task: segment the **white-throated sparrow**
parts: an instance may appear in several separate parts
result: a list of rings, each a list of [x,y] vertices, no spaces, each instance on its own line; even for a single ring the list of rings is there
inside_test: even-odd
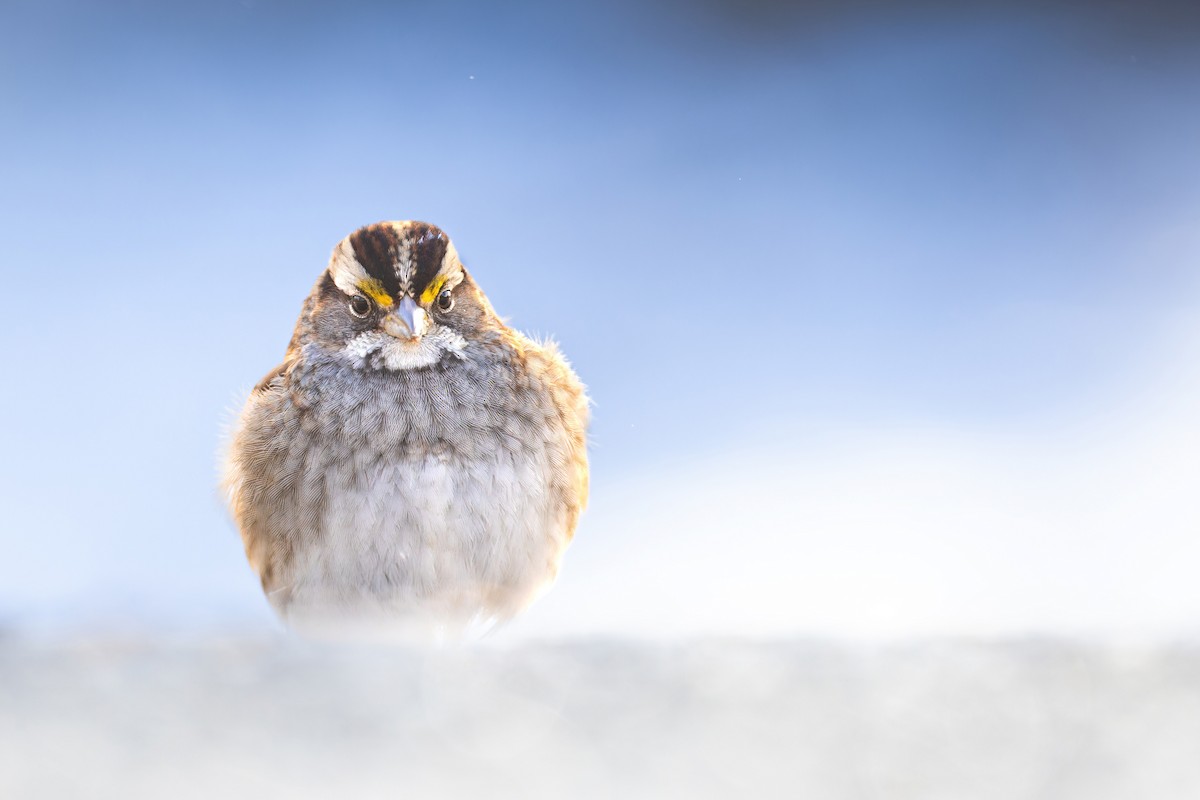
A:
[[[462,264],[448,237],[434,225],[407,220],[369,225],[343,239],[306,300],[283,362],[255,387],[235,425],[223,482],[249,558],[272,605],[288,622],[325,630],[366,623],[453,630],[476,621],[507,619],[525,608],[552,582],[586,501],[588,477],[585,443],[588,403],[583,386],[553,343],[537,343],[504,325]]]

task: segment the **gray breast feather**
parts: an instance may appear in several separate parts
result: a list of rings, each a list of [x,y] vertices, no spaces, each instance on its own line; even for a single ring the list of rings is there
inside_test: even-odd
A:
[[[554,347],[519,339],[516,348],[501,342],[489,348],[473,345],[463,358],[433,368],[393,372],[356,369],[311,346],[254,391],[233,434],[225,486],[249,556],[274,607],[291,622],[339,623],[348,619],[376,619],[454,627],[479,619],[505,619],[521,611],[553,580],[587,498],[585,439],[587,401],[581,384]]]

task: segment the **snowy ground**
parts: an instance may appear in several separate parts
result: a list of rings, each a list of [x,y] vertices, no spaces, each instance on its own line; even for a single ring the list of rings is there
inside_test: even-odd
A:
[[[134,638],[52,643],[0,638],[0,798],[380,797],[718,797],[994,799],[1194,798],[1200,795],[1200,649],[1184,647],[1132,650],[1052,642],[986,644],[936,642],[871,648],[815,642],[698,641],[678,644],[590,641],[485,646],[438,652],[306,646],[284,638],[166,642]]]

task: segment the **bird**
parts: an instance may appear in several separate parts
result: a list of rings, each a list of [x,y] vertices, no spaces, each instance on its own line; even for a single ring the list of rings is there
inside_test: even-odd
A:
[[[340,240],[304,303],[283,360],[254,387],[231,428],[221,483],[249,561],[271,606],[288,628],[327,637],[384,634],[451,637],[485,625],[489,630],[519,615],[554,582],[588,499],[587,431],[590,409],[588,392],[554,341],[528,338],[504,323],[465,267],[448,235],[433,224],[409,220],[368,224]]]

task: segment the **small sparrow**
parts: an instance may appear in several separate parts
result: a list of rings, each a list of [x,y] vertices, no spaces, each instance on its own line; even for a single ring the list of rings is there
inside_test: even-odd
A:
[[[553,582],[587,499],[588,471],[585,436],[589,413],[585,389],[554,343],[534,341],[505,325],[462,264],[453,244],[442,230],[420,221],[369,224],[341,240],[305,302],[283,361],[254,388],[235,425],[225,467],[224,486],[250,562],[275,610],[290,624],[321,634],[364,629],[454,633],[480,623],[502,622],[522,611]]]

